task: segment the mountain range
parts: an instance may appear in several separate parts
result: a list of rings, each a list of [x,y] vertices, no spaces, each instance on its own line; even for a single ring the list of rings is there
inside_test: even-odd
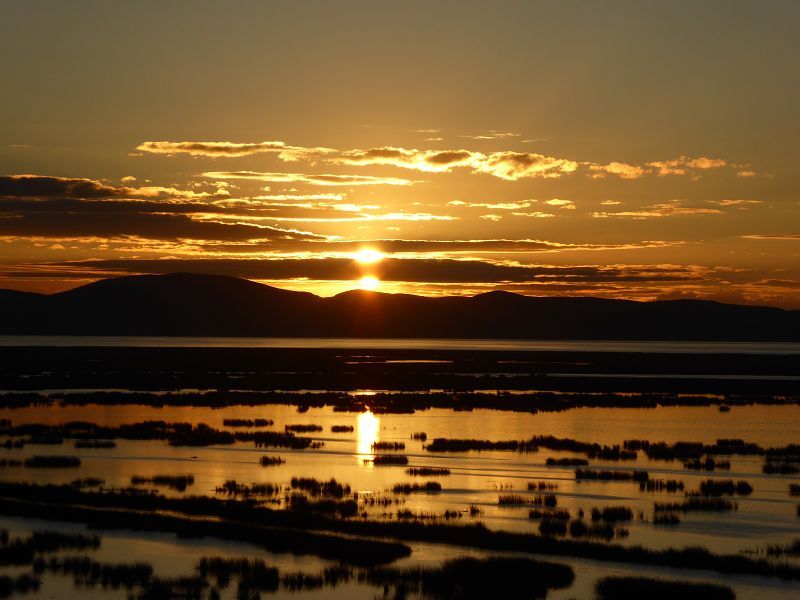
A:
[[[48,295],[0,289],[0,335],[241,336],[272,337],[375,337],[545,339],[800,341],[800,310],[727,304],[700,300],[679,300],[644,302],[586,297],[531,297],[498,290],[469,297],[429,297],[353,290],[326,299],[309,293],[285,290],[239,278],[214,275],[179,273],[164,275],[128,276],[97,281],[68,291]]]

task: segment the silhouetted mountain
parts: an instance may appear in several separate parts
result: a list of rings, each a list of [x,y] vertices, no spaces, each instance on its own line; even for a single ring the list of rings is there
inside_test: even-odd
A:
[[[787,311],[777,308],[733,305],[697,300],[642,302],[581,297],[528,297],[506,292],[491,292],[471,297],[426,297],[352,290],[327,299],[311,294],[284,290],[233,277],[177,273],[168,275],[134,276],[103,280],[61,293],[46,295],[0,290],[0,334],[218,336],[405,337],[584,339],[720,340],[773,340],[800,341],[800,311]]]

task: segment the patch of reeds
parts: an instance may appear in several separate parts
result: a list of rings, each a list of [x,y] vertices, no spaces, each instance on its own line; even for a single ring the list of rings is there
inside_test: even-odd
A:
[[[292,489],[299,489],[313,496],[324,496],[336,498],[341,498],[351,493],[351,488],[349,485],[340,483],[333,478],[328,481],[322,481],[312,478],[301,478],[293,477],[290,483]]]
[[[223,420],[223,425],[227,427],[239,428],[240,427],[247,427],[251,428],[256,427],[266,427],[274,425],[274,420],[260,418],[254,419],[231,418]]]
[[[419,492],[430,493],[440,492],[443,489],[440,483],[434,481],[430,481],[421,484],[417,483],[409,484],[410,483],[396,484],[391,490],[396,494],[402,494],[406,495]]]
[[[352,433],[354,430],[354,426],[350,425],[335,425],[331,426],[331,433]]]
[[[737,597],[730,587],[720,585],[639,577],[624,577],[616,576],[601,578],[596,584],[597,600],[640,600],[644,598],[651,600],[673,600],[677,598],[684,600],[733,600]]]
[[[753,491],[752,485],[743,480],[736,482],[732,480],[716,480],[708,479],[701,482],[699,487],[700,492],[703,496],[712,497],[739,495],[743,496],[750,495]]]
[[[174,490],[182,492],[190,486],[194,484],[194,475],[159,475],[149,476],[135,475],[131,477],[131,485],[138,486],[150,484],[150,485],[167,487]]]
[[[314,424],[289,424],[284,426],[285,432],[298,433],[303,433],[320,432],[323,430],[322,426]]]
[[[621,471],[601,470],[575,469],[575,476],[576,480],[615,481],[622,481],[645,482],[649,479],[649,475],[647,471]]]
[[[450,475],[451,472],[450,469],[442,467],[411,467],[406,470],[406,474],[414,476],[445,476]]]

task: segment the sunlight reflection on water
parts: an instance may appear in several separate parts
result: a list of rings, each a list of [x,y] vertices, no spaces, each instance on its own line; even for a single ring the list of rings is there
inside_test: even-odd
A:
[[[360,414],[357,418],[357,457],[358,461],[363,461],[374,457],[372,449],[372,445],[379,440],[380,423],[380,419],[368,410]],[[372,469],[372,462],[364,463],[368,468]]]

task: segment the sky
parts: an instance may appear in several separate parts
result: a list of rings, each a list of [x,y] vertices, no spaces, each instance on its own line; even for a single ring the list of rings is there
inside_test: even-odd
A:
[[[499,289],[531,295],[588,296],[642,300],[697,298],[800,309],[800,3],[793,0],[737,1],[480,2],[144,1],[139,2],[3,0],[0,11],[0,288],[52,293],[111,276],[182,271],[239,276],[281,287],[329,295],[356,288],[429,295],[469,295]]]

